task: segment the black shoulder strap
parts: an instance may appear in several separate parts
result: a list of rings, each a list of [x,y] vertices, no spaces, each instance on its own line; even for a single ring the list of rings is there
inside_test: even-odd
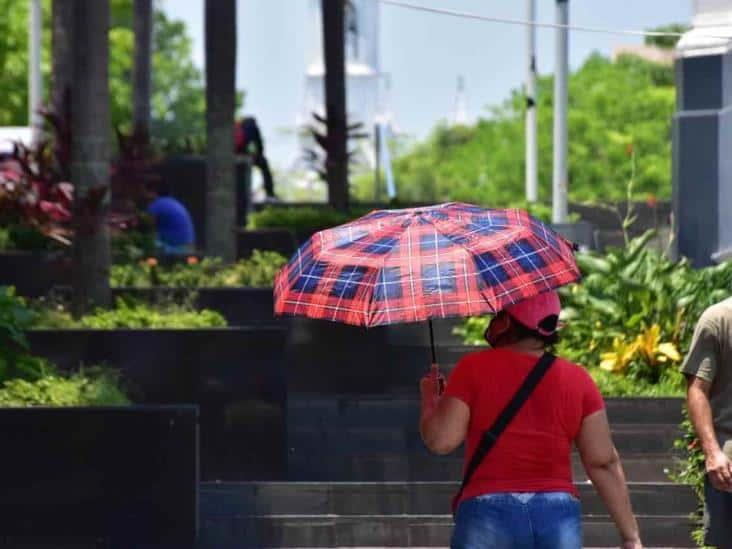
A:
[[[496,419],[493,424],[484,434],[466,469],[462,483],[458,493],[454,499],[454,503],[458,502],[463,491],[469,482],[472,476],[505,429],[516,415],[533,392],[552,364],[556,357],[549,353],[544,353],[537,362],[515,394]]]

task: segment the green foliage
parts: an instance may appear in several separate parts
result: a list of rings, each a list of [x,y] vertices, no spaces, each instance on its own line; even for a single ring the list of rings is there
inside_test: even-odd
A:
[[[175,264],[168,267],[159,266],[156,261],[144,261],[136,264],[114,265],[111,270],[111,284],[115,287],[142,287],[146,288],[158,286],[176,288],[235,287],[271,287],[276,274],[288,259],[276,252],[255,250],[250,258],[238,261],[232,265],[227,265],[217,258],[205,258],[201,260],[191,256],[186,264]]]
[[[369,210],[365,208],[356,208],[347,213],[340,212],[328,207],[301,207],[295,208],[267,207],[262,210],[249,215],[248,229],[269,229],[273,228],[288,229],[297,233],[315,232],[346,223],[366,214]]]
[[[646,334],[651,338],[650,329],[656,329],[658,347],[664,342],[672,344],[682,356],[687,351],[695,323],[705,308],[732,294],[732,262],[695,271],[685,259],[675,263],[646,246],[654,233],[650,232],[632,242],[624,249],[612,251],[603,257],[590,253],[578,254],[577,258],[584,275],[583,283],[561,290],[567,327],[562,336],[572,358],[588,365],[600,365],[604,354],[611,350],[618,341],[630,344],[636,335]],[[632,361],[618,369],[634,372],[635,366]],[[643,377],[656,375],[646,371],[636,370],[635,375]]]
[[[46,251],[55,248],[54,241],[32,227],[18,224],[14,224],[0,227],[0,251],[20,250],[21,251]]]
[[[577,202],[622,200],[625,196],[625,182],[631,177],[628,156],[631,146],[638,158],[640,167],[636,176],[635,197],[645,198],[650,194],[664,199],[670,196],[671,119],[675,108],[675,97],[673,69],[631,56],[623,56],[614,63],[596,53],[570,78],[569,145],[570,199]],[[400,200],[436,202],[458,200],[490,207],[502,207],[513,204],[524,195],[524,117],[525,99],[521,90],[515,90],[507,101],[473,126],[438,126],[429,138],[395,161],[394,168]],[[539,163],[540,199],[548,202],[551,196],[553,104],[553,77],[540,77],[538,91]],[[373,183],[364,182],[354,190],[360,198],[371,196]]]
[[[559,290],[563,301],[562,319],[565,323],[557,349],[558,354],[587,367],[607,394],[618,396],[651,395],[680,395],[683,391],[683,378],[678,372],[679,361],[688,349],[695,324],[704,309],[732,294],[732,262],[694,271],[686,260],[674,262],[647,246],[654,234],[650,232],[630,242],[626,248],[614,250],[603,256],[590,253],[577,254],[577,261],[583,273],[583,282]],[[483,343],[483,336],[488,320],[483,317],[466,320],[459,332],[468,344]]]
[[[222,327],[227,325],[226,321],[220,313],[206,309],[198,311],[193,310],[189,307],[170,304],[166,306],[153,307],[149,305],[129,300],[118,298],[114,309],[98,309],[93,313],[85,316],[78,320],[74,320],[69,312],[62,306],[40,309],[35,323],[33,327],[37,329],[97,329],[101,330],[122,329],[188,329]]]
[[[665,49],[673,49],[681,38],[678,36],[646,36],[644,41],[646,45],[659,47]],[[689,30],[689,25],[677,23],[674,23],[649,29],[653,32],[683,34]]]
[[[697,508],[694,514],[696,527],[692,533],[692,537],[697,546],[704,547],[703,513],[704,505],[705,456],[688,415],[688,410],[684,407],[684,419],[681,425],[682,436],[674,442],[674,447],[681,456],[674,471],[669,476],[675,482],[691,486],[697,499]]]
[[[50,369],[46,360],[31,355],[25,332],[33,325],[34,316],[23,299],[15,295],[14,289],[6,286],[0,286],[0,382],[15,377],[20,377],[26,379],[36,379]]]
[[[0,126],[26,126],[28,122],[28,70],[29,35],[28,28],[29,2],[13,0],[0,0],[0,58],[0,96],[2,100],[0,107]],[[43,0],[42,4],[43,20],[41,70],[44,81],[49,82],[50,68],[51,22],[50,15],[51,0]]]
[[[130,402],[121,388],[118,376],[111,371],[99,368],[92,368],[83,370],[66,376],[55,374],[48,375],[32,381],[21,379],[13,379],[5,382],[0,389],[0,407],[54,406],[105,406],[126,405]]]
[[[110,244],[113,261],[116,264],[128,264],[142,260],[144,258],[152,256],[157,252],[154,233],[150,231],[143,231],[127,230],[129,231],[120,232],[112,236]]]
[[[161,11],[155,9],[154,18],[151,109],[153,138],[169,144],[187,138],[200,140],[205,139],[205,91],[203,74],[192,62],[192,41],[183,22],[171,20]],[[28,42],[28,2],[13,0],[0,0],[0,66],[0,95],[3,99],[0,109],[0,126],[25,126],[28,122],[27,94]],[[111,125],[128,131],[131,123],[132,73],[134,37],[132,31],[132,0],[111,0],[111,13],[109,65]],[[45,82],[50,82],[51,52],[51,0],[43,0],[42,74]]]
[[[37,317],[22,298],[15,295],[12,288],[0,287],[0,406],[22,406],[117,405],[129,403],[122,389],[117,375],[110,371],[100,368],[87,369],[68,375],[58,373],[53,365],[44,359],[31,355],[25,332],[32,327]]]
[[[202,73],[192,62],[192,41],[183,22],[171,20],[161,11],[155,9],[153,39],[151,117],[151,133],[155,140],[167,145],[187,138],[193,141],[205,141],[205,85]],[[132,84],[134,36],[132,29],[132,0],[112,0],[112,25],[110,31],[110,88],[112,124],[128,132],[131,128]]]

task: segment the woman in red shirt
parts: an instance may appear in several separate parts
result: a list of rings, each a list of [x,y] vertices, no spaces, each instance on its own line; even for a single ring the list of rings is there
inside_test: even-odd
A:
[[[622,466],[612,441],[603,399],[586,370],[561,358],[557,358],[479,466],[460,495],[451,547],[455,549],[494,548],[522,548],[580,549],[582,545],[580,505],[571,470],[571,448],[576,444],[588,476],[608,508],[618,528],[625,549],[641,549],[638,526],[632,511]],[[492,348],[464,356],[451,374],[444,393],[440,395],[441,380],[432,373],[421,381],[422,405],[420,429],[425,445],[436,454],[448,454],[466,441],[466,467],[485,432],[505,407],[548,347],[556,342],[560,303],[556,292],[547,292],[506,309],[495,316],[486,331],[486,339]]]

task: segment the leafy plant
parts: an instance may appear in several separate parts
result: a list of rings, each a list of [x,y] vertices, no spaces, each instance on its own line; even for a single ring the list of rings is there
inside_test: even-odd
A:
[[[688,409],[684,406],[684,418],[680,426],[682,433],[681,437],[675,441],[674,447],[678,452],[680,457],[677,461],[675,469],[669,475],[674,482],[691,486],[697,499],[697,508],[694,514],[695,528],[692,534],[693,541],[700,547],[704,547],[703,511],[705,502],[704,493],[705,465],[705,457],[700,444],[688,415]]]
[[[205,258],[201,260],[194,256],[189,257],[185,264],[176,264],[166,267],[162,266],[153,258],[133,264],[125,265],[114,265],[111,270],[111,284],[116,287],[154,287],[158,286],[176,288],[231,287],[271,287],[276,274],[288,259],[276,252],[255,250],[249,259],[241,260],[231,265],[227,265],[217,258]]]
[[[44,374],[50,368],[46,360],[31,355],[29,346],[25,333],[33,325],[34,319],[33,313],[27,306],[23,299],[15,295],[13,287],[0,286],[0,381],[15,377],[21,377],[27,379],[35,379]]]
[[[612,376],[630,379],[631,384],[616,384],[612,390],[632,389],[634,384],[653,387],[666,387],[670,394],[682,394],[683,378],[677,371],[680,359],[687,352],[695,324],[704,309],[732,294],[732,262],[694,271],[686,260],[675,262],[647,246],[655,232],[650,232],[633,240],[625,248],[613,250],[603,256],[592,253],[577,254],[577,261],[583,273],[583,282],[559,290],[563,301],[562,319],[565,323],[557,349],[560,354],[595,371],[604,371],[602,379],[610,380]],[[467,319],[458,332],[468,344],[482,343],[487,318]]]
[[[293,208],[275,207],[269,206],[258,212],[253,213],[249,216],[248,229],[268,229],[273,228],[288,229],[296,233],[312,233],[346,223],[368,213],[369,209],[365,208],[356,208],[345,214],[329,207],[311,207]]]
[[[114,309],[98,309],[91,314],[84,316],[78,320],[74,320],[68,311],[60,306],[56,308],[40,310],[36,322],[33,327],[37,329],[64,329],[79,328],[107,330],[116,329],[191,329],[200,328],[223,327],[227,325],[226,321],[220,313],[206,309],[197,311],[185,306],[171,305],[160,307],[155,307],[137,302],[118,298]]]
[[[56,373],[44,376],[36,380],[14,379],[6,381],[0,388],[0,407],[55,406],[101,406],[128,405],[129,401],[120,385],[119,377],[113,372],[107,369],[97,368],[85,369],[67,376]]]
[[[113,262],[118,265],[125,265],[141,261],[142,259],[153,256],[157,252],[154,232],[148,227],[144,216],[138,216],[137,221],[137,225],[133,228],[121,231],[117,231],[112,234],[110,243]]]

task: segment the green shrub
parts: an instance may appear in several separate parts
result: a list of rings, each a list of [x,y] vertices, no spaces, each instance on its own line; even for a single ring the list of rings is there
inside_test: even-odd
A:
[[[271,287],[276,274],[288,259],[276,252],[255,250],[250,258],[238,261],[232,265],[226,265],[218,258],[205,258],[200,261],[193,257],[185,264],[177,264],[167,267],[158,265],[156,261],[142,262],[126,265],[114,265],[111,270],[111,284],[115,287],[141,287],[146,288],[158,286],[177,288],[232,287]]]
[[[684,406],[684,419],[680,426],[683,435],[675,441],[674,446],[681,456],[677,461],[676,466],[669,476],[676,483],[691,486],[697,499],[697,508],[694,514],[695,528],[692,534],[692,538],[698,547],[704,547],[703,513],[705,501],[704,497],[705,457],[698,439],[688,416],[688,410]]]
[[[42,405],[49,406],[126,404],[128,401],[120,385],[117,375],[110,371],[99,368],[88,369],[69,375],[60,374],[48,360],[31,355],[25,334],[37,320],[37,314],[31,310],[23,299],[15,295],[14,290],[8,287],[0,287],[0,406],[23,406]]]
[[[220,313],[206,309],[198,311],[192,310],[188,307],[177,305],[169,305],[161,307],[153,307],[149,305],[119,298],[116,302],[116,306],[112,309],[98,309],[93,313],[85,316],[75,321],[63,306],[40,309],[34,328],[39,329],[97,329],[101,330],[122,329],[188,329],[222,327],[227,325],[226,321]]]
[[[157,251],[155,243],[155,234],[151,231],[139,231],[129,230],[113,235],[110,242],[111,251],[114,264],[127,264],[136,262],[148,257],[154,256]]]
[[[129,401],[120,385],[118,376],[111,371],[99,368],[91,368],[66,376],[58,374],[51,374],[32,381],[21,379],[14,379],[6,381],[0,388],[0,406],[5,407],[52,406],[82,406],[127,405]]]
[[[732,294],[732,262],[695,271],[685,259],[674,263],[660,253],[646,247],[654,232],[649,233],[630,242],[626,248],[614,250],[603,256],[590,253],[577,254],[577,260],[584,277],[582,283],[560,289],[563,303],[562,319],[565,323],[557,349],[558,354],[587,367],[605,388],[606,393],[618,396],[653,395],[679,395],[683,393],[683,378],[677,372],[681,358],[687,352],[695,324],[704,309]],[[467,344],[481,343],[488,318],[466,319],[458,331]]]
[[[46,251],[55,248],[55,242],[34,228],[18,224],[11,224],[0,228],[0,250],[5,251],[15,250],[26,251]]]
[[[353,208],[349,213],[345,214],[328,207],[310,207],[294,208],[268,207],[258,212],[253,213],[249,216],[248,229],[269,229],[273,228],[288,229],[297,233],[315,232],[343,224],[369,213],[370,209],[362,208]]]
[[[13,288],[5,286],[0,286],[0,381],[15,377],[21,377],[27,379],[35,379],[47,372],[49,368],[47,361],[31,355],[25,332],[33,325],[35,317],[23,298],[16,296]]]

